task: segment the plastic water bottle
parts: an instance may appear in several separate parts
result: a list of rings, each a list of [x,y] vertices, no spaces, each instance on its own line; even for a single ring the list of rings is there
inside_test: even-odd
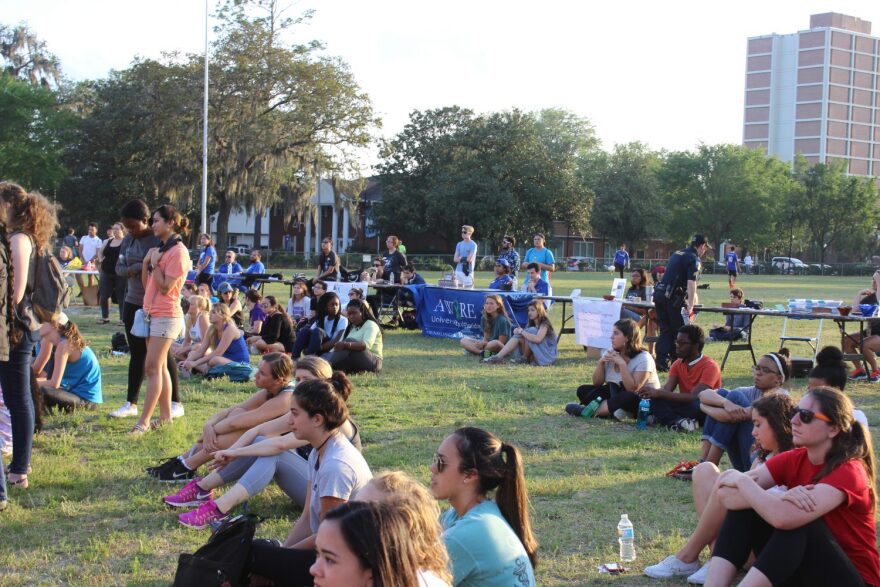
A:
[[[586,406],[581,413],[581,417],[586,418],[592,418],[595,414],[601,404],[603,398],[597,397]]]
[[[636,558],[636,554],[634,544],[634,530],[632,522],[629,519],[627,513],[622,515],[617,527],[620,549],[620,560],[623,562],[633,562]]]
[[[394,272],[390,272],[390,276],[389,283],[395,283],[394,276],[395,278],[395,276]]]
[[[683,321],[685,325],[690,324],[690,315],[686,307],[682,307],[681,314]]]
[[[647,419],[649,414],[650,408],[650,399],[646,398],[642,398],[639,403],[636,426],[640,430],[645,430],[647,427]]]

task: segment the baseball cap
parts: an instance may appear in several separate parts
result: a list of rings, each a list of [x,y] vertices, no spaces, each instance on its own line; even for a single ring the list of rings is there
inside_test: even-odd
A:
[[[231,291],[233,291],[233,287],[227,282],[223,282],[218,286],[217,291],[219,293],[225,293]]]
[[[510,265],[507,259],[501,258],[502,259],[497,259],[495,262],[496,265],[499,265],[510,268]]]
[[[708,246],[709,249],[713,248],[706,238],[704,234],[695,234],[691,242],[692,246],[696,247],[704,244]]]

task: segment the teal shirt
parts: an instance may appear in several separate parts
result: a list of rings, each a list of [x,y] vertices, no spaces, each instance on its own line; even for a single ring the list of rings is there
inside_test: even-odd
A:
[[[471,509],[459,518],[454,508],[450,508],[441,515],[440,521],[444,531],[443,538],[450,558],[454,587],[536,587],[536,582],[533,569],[524,547],[493,501],[487,499]]]
[[[492,328],[488,341],[497,340],[503,335],[509,339],[511,335],[511,328],[509,320],[504,315],[498,314],[493,321]],[[481,331],[485,334],[487,327],[487,321],[484,314],[481,318]]]
[[[60,387],[78,396],[84,400],[97,404],[102,403],[102,379],[100,365],[96,356],[90,347],[86,347],[82,349],[80,358],[74,362],[68,361],[61,382]]]

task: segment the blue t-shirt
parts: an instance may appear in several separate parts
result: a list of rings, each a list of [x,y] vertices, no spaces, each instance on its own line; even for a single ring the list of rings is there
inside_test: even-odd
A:
[[[237,261],[232,263],[225,263],[221,264],[217,270],[217,273],[221,274],[225,274],[229,275],[241,273],[242,269],[241,265]]]
[[[615,254],[613,264],[617,265],[628,266],[630,257],[627,252],[623,250],[618,250]]]
[[[553,253],[546,247],[540,250],[533,247],[527,251],[524,257],[524,263],[530,263],[534,262],[551,265],[555,265],[555,259]],[[549,283],[548,272],[542,268],[541,273],[541,279]]]
[[[505,274],[497,277],[489,284],[489,289],[494,289],[501,290],[510,291],[514,283],[514,282],[510,275]]]
[[[738,267],[737,268],[738,259],[736,253],[733,251],[731,251],[726,254],[726,266],[729,271],[736,271]]]
[[[474,271],[476,259],[477,243],[474,241],[467,241],[461,240],[456,246],[455,253],[459,256],[460,261],[456,266],[456,271],[462,271],[463,263],[467,261],[467,258],[471,255],[473,255],[473,260],[470,264],[470,269],[471,275]]]
[[[246,274],[262,274],[266,272],[264,264],[260,261],[257,261],[250,264],[248,268],[243,272]]]
[[[413,275],[407,285],[426,285],[425,279],[421,275],[417,273],[413,273]]]
[[[544,279],[539,279],[535,285],[535,293],[538,295],[549,295],[549,285]],[[521,286],[520,290],[524,292],[528,292],[528,286],[530,282],[528,279]]]
[[[476,505],[459,518],[454,508],[450,508],[440,516],[440,522],[443,529],[443,537],[449,556],[453,574],[453,584],[457,587],[534,587],[536,582],[532,566],[524,547],[498,508],[494,501],[486,500]]]
[[[213,274],[215,270],[216,262],[216,252],[215,248],[211,244],[200,253],[198,264],[202,264],[207,257],[211,260],[202,272],[208,274]]]
[[[102,395],[102,384],[101,369],[96,356],[90,347],[85,347],[81,352],[80,359],[74,362],[68,361],[60,384],[61,388],[74,394],[86,401],[98,404],[103,402]]]
[[[237,339],[232,340],[227,350],[223,353],[223,357],[233,362],[248,363],[250,360],[244,335],[242,334]],[[224,329],[230,327],[228,324]]]

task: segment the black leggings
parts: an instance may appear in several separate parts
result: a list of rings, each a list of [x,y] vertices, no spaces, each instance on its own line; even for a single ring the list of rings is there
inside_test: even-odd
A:
[[[127,279],[113,274],[101,272],[101,277],[99,283],[99,300],[101,311],[101,315],[103,319],[109,319],[109,303],[115,295],[118,305],[119,319],[123,321],[123,311],[125,290],[127,285]]]
[[[365,350],[361,351],[345,350],[340,351],[334,351],[325,357],[333,368],[335,370],[339,370],[349,374],[365,372],[378,372],[382,370],[383,359]]]
[[[73,411],[76,409],[94,410],[98,404],[85,400],[73,393],[62,389],[47,387],[40,387],[41,391],[43,395],[45,407],[50,411],[57,407],[60,411],[67,412]]]
[[[308,569],[316,562],[316,551],[279,547],[271,541],[257,539],[253,541],[251,550],[250,573],[273,581],[275,587],[295,587],[312,586],[315,582]]]
[[[613,415],[616,410],[621,409],[635,414],[638,410],[638,406],[640,399],[637,394],[627,391],[617,383],[612,382],[597,386],[590,384],[580,386],[576,391],[580,404],[587,405],[598,397],[607,402],[607,406],[609,413]]]
[[[140,390],[144,379],[145,361],[147,353],[146,339],[131,335],[135,312],[143,307],[125,301],[124,305],[123,318],[126,338],[129,346],[130,358],[128,373],[128,384],[127,401],[134,405],[138,405]],[[171,402],[180,403],[178,370],[170,349],[167,358],[167,367],[172,383],[172,389]]]
[[[792,585],[817,586],[834,585],[861,586],[866,585],[855,567],[822,520],[818,519],[801,527],[790,530],[775,529],[753,510],[728,511],[714,548],[713,556],[726,560],[738,568],[744,567],[751,552],[755,552],[756,558],[753,566],[766,576],[773,585]]]

